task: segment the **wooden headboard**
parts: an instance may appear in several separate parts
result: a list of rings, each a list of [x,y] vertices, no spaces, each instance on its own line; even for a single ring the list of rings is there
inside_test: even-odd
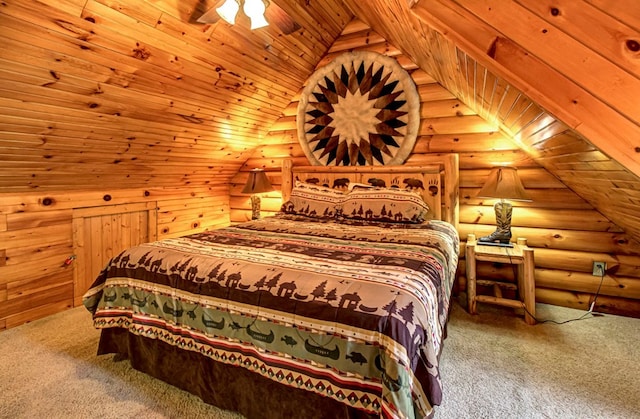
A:
[[[458,228],[459,216],[459,163],[457,154],[444,154],[429,156],[421,156],[422,166],[293,166],[292,161],[287,159],[283,161],[282,174],[282,191],[283,203],[289,199],[295,180],[306,181],[312,180],[321,185],[332,187],[336,181],[341,182],[346,178],[351,182],[368,184],[370,179],[374,179],[384,182],[386,187],[397,186],[404,189],[407,182],[415,182],[408,179],[415,179],[424,199],[429,205],[433,212],[431,217],[449,222]]]

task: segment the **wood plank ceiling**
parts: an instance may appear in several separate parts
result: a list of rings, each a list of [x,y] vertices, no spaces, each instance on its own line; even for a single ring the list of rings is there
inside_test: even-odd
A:
[[[640,34],[640,3],[630,0],[614,5],[604,0],[553,0],[479,1],[469,0],[373,0],[366,2],[344,0],[355,14],[408,55],[423,69],[472,109],[488,121],[496,124],[536,161],[607,217],[635,237],[640,238]]]
[[[251,32],[247,17],[240,13],[236,26],[220,21],[212,25],[196,23],[197,18],[217,4],[218,0],[59,0],[7,0],[0,4],[0,148],[0,188],[3,192],[54,189],[94,189],[99,186],[140,187],[227,184],[290,102],[352,16],[340,0],[317,2],[282,1],[282,8],[304,28],[285,37],[275,25]]]
[[[221,21],[207,26],[195,21],[218,0],[5,0],[0,5],[0,133],[0,188],[7,193],[43,189],[89,189],[106,184],[133,187],[226,184],[265,138],[269,128],[282,114],[354,14],[389,41],[474,111],[512,137],[532,158],[630,234],[640,238],[640,51],[640,3],[634,0],[611,2],[607,0],[451,0],[272,0],[303,28],[285,37],[275,25],[251,32],[243,15],[233,27]]]

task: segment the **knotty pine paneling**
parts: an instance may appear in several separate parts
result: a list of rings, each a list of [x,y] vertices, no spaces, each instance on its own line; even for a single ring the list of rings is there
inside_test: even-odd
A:
[[[64,264],[65,259],[73,254],[71,220],[71,211],[62,211],[51,211],[51,216],[45,211],[26,213],[0,212],[8,221],[6,230],[0,232],[0,256],[4,260],[0,265],[0,325],[7,327],[51,314],[63,308],[73,307],[73,267]],[[36,317],[24,313],[29,312]]]
[[[227,184],[260,141],[353,15],[340,0],[303,5],[293,1],[275,1],[304,28],[286,36],[274,25],[251,32],[246,18],[241,17],[235,26],[221,20],[213,24],[196,23],[197,17],[217,4],[215,0],[153,1],[131,0],[123,3],[102,0],[76,1],[55,1],[18,0],[4,2],[0,10],[0,24],[3,47],[0,53],[0,191],[68,190],[102,188],[185,187]]]
[[[200,197],[173,199],[166,199],[158,203],[158,239],[176,237],[229,225],[229,201],[216,196],[206,197]],[[225,189],[226,195],[228,197],[228,189]]]
[[[156,202],[147,202],[142,204],[104,206],[93,208],[85,208],[74,210],[72,225],[73,230],[74,276],[74,306],[81,305],[83,296],[108,261],[128,247],[156,240],[157,234],[156,209]]]
[[[460,223],[459,232],[463,242],[461,255],[464,255],[464,239],[471,233],[482,236],[495,231],[494,201],[476,198],[493,165],[507,163],[517,166],[524,185],[533,201],[526,203],[514,203],[513,232],[515,237],[526,237],[529,245],[535,248],[537,301],[578,308],[588,308],[601,280],[591,275],[593,260],[606,261],[608,268],[596,305],[596,310],[627,315],[640,315],[640,246],[616,223],[571,189],[560,179],[525,151],[530,150],[505,131],[497,128],[498,122],[493,125],[471,110],[475,90],[464,87],[468,102],[460,101],[445,88],[422,70],[413,70],[412,75],[420,93],[421,101],[422,131],[413,152],[405,164],[420,165],[422,157],[432,153],[458,153],[460,157]],[[231,182],[231,221],[238,222],[250,219],[249,197],[240,193],[250,171],[257,167],[264,168],[277,190],[281,181],[280,167],[283,159],[292,158],[296,164],[310,164],[298,143],[294,117],[297,105],[297,99],[286,107],[280,120],[274,124],[268,135],[269,144],[258,149]],[[545,125],[533,130],[530,123],[520,131],[529,133],[526,138],[542,135],[549,142],[557,141],[557,135],[566,135],[567,128],[543,112],[521,94],[503,84],[501,89],[485,87],[486,91],[493,91],[494,98],[482,106],[503,110],[496,116],[511,127],[517,126],[520,119],[533,119]],[[357,19],[346,27],[347,40],[338,39],[329,52],[338,56],[343,45],[348,49],[367,49],[367,39],[381,40],[379,36]],[[565,155],[581,150],[587,152],[594,149],[578,137],[569,142],[561,141],[543,150],[550,155]],[[480,274],[497,276],[513,280],[513,271],[505,267],[498,268],[487,265],[479,267]],[[262,201],[263,215],[277,210],[281,202],[278,192],[271,192]],[[457,288],[462,291],[466,285],[464,260],[461,260]],[[477,96],[476,101],[483,101],[487,96]],[[495,111],[485,110],[485,118]]]
[[[100,189],[95,190],[0,193],[0,330],[40,318],[80,304],[82,293],[92,282],[107,259],[124,248],[138,242],[179,236],[229,225],[229,186],[223,185],[185,188]],[[71,256],[77,256],[70,264],[64,262]]]

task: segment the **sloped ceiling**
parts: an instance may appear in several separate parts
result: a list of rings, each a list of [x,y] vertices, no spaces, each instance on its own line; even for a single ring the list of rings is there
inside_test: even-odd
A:
[[[251,32],[247,17],[240,13],[235,26],[220,21],[212,25],[195,22],[203,13],[220,3],[215,0],[9,0],[0,3],[0,192],[25,192],[37,190],[199,186],[228,184],[286,107],[353,15],[340,0],[306,1],[279,1],[282,7],[303,29],[286,36],[274,25]]]
[[[606,216],[635,237],[640,237],[640,53],[640,2],[624,1],[614,5],[605,0],[565,1],[518,0],[514,1],[434,0],[371,0],[366,2],[343,0],[357,16],[412,58],[415,62],[467,105],[488,121],[495,123],[536,161]]]
[[[246,159],[266,140],[266,135],[354,15],[392,43],[475,112],[510,135],[533,159],[633,236],[640,237],[640,34],[640,3],[635,0],[368,0],[272,0],[303,28],[287,36],[274,26],[250,32],[246,17],[240,16],[236,25],[196,23],[196,19],[220,1],[214,0],[7,0],[0,5],[0,133],[0,189],[7,192],[53,189],[97,188],[107,184],[124,187],[228,184]]]

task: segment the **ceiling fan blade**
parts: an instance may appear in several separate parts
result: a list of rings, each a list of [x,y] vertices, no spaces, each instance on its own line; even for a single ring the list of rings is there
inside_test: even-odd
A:
[[[265,16],[268,22],[278,27],[278,29],[286,35],[290,34],[300,29],[301,27],[289,14],[272,1],[267,8],[265,12]]]
[[[216,23],[221,18],[219,14],[218,14],[216,10],[216,6],[215,6],[213,7],[212,7],[208,10],[201,16],[197,19],[198,24],[199,23],[210,24]]]

